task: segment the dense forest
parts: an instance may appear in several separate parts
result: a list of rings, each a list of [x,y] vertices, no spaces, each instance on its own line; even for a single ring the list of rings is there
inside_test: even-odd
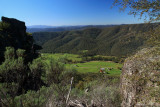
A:
[[[87,54],[90,55],[101,55],[116,56],[120,57],[125,56],[127,56],[133,53],[138,49],[145,44],[148,38],[147,37],[147,33],[145,33],[151,30],[151,29],[159,25],[158,23],[156,24],[142,24],[122,25],[104,28],[89,28],[82,30],[71,31],[57,32],[39,32],[33,33],[33,37],[36,43],[42,46],[44,48],[40,51],[42,52],[49,53],[71,53],[78,54],[82,52],[84,50],[88,50]]]

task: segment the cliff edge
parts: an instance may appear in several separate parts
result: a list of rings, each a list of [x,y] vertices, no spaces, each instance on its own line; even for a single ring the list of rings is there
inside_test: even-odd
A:
[[[121,78],[121,93],[123,97],[122,107],[142,107],[147,106],[151,107],[152,106],[156,107],[160,107],[160,47],[151,47],[153,48],[149,48],[143,49],[133,56],[129,58],[126,59],[123,68]]]
[[[2,18],[0,22],[0,64],[4,59],[4,52],[6,47],[13,47],[17,50],[18,49],[24,49],[26,54],[26,62],[32,61],[32,59],[37,57],[39,55],[34,51],[41,49],[41,47],[35,44],[34,45],[34,41],[32,35],[26,32],[26,29],[25,22],[17,20],[18,19],[3,17]]]

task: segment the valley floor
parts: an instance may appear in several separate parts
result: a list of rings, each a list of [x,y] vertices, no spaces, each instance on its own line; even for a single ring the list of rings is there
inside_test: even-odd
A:
[[[113,62],[114,61],[96,61],[98,60],[94,61],[83,61],[81,56],[74,54],[64,54],[58,53],[60,54],[55,54],[43,53],[42,55],[41,53],[42,60],[43,58],[45,62],[49,63],[49,60],[53,58],[53,59],[58,60],[60,58],[66,58],[69,62],[70,63],[66,63],[65,66],[66,68],[70,68],[72,67],[76,68],[79,73],[100,73],[100,70],[101,68],[104,69],[104,73],[106,73],[108,75],[116,76],[120,76],[121,72],[122,64]]]

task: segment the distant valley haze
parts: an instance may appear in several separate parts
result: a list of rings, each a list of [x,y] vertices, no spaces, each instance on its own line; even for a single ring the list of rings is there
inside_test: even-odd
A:
[[[67,27],[73,27],[80,26],[78,27],[91,26],[105,26],[116,25],[116,24],[111,24],[109,25],[66,25],[56,26],[42,25],[35,25],[27,26],[27,28],[43,28],[41,29],[46,28],[54,28]],[[118,25],[120,24],[117,24],[117,26]]]
[[[114,25],[79,25],[75,26],[77,25],[73,26],[66,26],[68,25],[64,26],[53,26],[39,25],[27,26],[27,32],[33,33],[34,32],[54,32],[67,31],[78,30],[82,30],[88,28],[102,28],[116,26],[120,24],[115,25],[117,24]]]

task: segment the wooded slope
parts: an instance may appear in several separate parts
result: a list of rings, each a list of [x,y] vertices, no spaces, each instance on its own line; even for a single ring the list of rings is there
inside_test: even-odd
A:
[[[84,50],[88,50],[87,54],[92,55],[98,54],[103,55],[123,56],[129,55],[131,54],[140,47],[144,45],[146,38],[147,33],[146,32],[153,28],[154,28],[159,24],[134,24],[132,25],[123,25],[111,27],[103,28],[102,29],[98,28],[89,28],[82,30],[73,31],[57,32],[41,32],[33,33],[33,36],[35,40],[38,44],[42,45],[43,49],[42,48],[41,52],[63,53],[79,53],[83,51]]]

